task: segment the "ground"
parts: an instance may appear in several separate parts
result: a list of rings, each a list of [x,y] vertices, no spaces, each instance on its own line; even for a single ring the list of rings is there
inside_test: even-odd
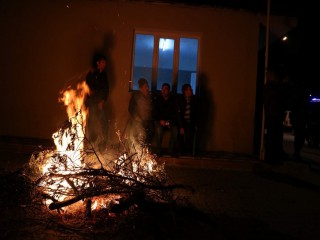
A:
[[[0,201],[1,214],[0,221],[1,239],[141,239],[291,239],[320,239],[320,174],[308,158],[305,162],[296,162],[290,159],[282,165],[270,166],[254,158],[224,154],[217,154],[210,157],[166,159],[158,159],[166,162],[166,172],[174,182],[188,186],[195,191],[179,190],[175,192],[176,196],[188,199],[182,204],[172,205],[152,204],[146,205],[134,211],[112,218],[90,219],[74,222],[56,215],[44,215],[40,207],[33,204],[32,199],[28,198],[29,186],[21,174],[21,167],[28,159],[36,146],[7,144],[1,144],[1,167],[0,184],[1,188]],[[307,149],[307,155],[317,155],[314,151]]]

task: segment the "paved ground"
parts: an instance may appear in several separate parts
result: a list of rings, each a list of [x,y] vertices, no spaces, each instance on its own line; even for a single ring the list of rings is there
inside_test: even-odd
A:
[[[88,237],[88,235],[60,233],[50,233],[51,239],[260,239],[320,239],[320,172],[318,167],[320,162],[319,150],[305,146],[302,153],[303,161],[297,162],[290,159],[281,165],[270,166],[251,156],[238,155],[227,153],[214,153],[210,155],[194,158],[163,158],[157,159],[161,162],[165,161],[167,172],[174,182],[184,184],[193,188],[195,192],[183,191],[177,191],[175,195],[187,197],[194,208],[187,209],[182,213],[163,216],[158,213],[146,218],[144,222],[135,222],[130,230],[122,231],[110,238],[103,236]],[[19,169],[23,163],[27,162],[31,152],[38,147],[33,144],[0,142],[0,168],[12,171]],[[38,229],[38,233],[18,234],[22,227],[14,226],[17,221],[14,216],[5,215],[2,219],[1,238],[7,239],[47,239],[49,227]],[[292,153],[292,137],[289,133],[285,135],[285,148],[290,157]]]

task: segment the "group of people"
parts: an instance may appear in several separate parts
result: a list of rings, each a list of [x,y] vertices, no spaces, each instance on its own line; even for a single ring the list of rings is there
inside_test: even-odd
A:
[[[159,156],[163,154],[163,150],[162,145],[164,132],[170,132],[170,138],[167,150],[169,155],[174,156],[178,156],[178,154],[187,155],[193,154],[193,143],[196,132],[196,112],[197,108],[196,103],[196,98],[190,84],[184,84],[182,87],[182,95],[174,96],[171,92],[170,84],[166,83],[162,83],[161,94],[153,97],[150,92],[148,81],[144,78],[140,78],[138,82],[139,91],[133,91],[129,104],[128,109],[130,116],[130,133],[131,137],[138,146],[146,147],[154,152]],[[100,55],[95,58],[93,68],[88,73],[86,77],[86,83],[91,91],[86,99],[86,105],[89,110],[89,114],[86,133],[87,137],[93,144],[98,146],[99,150],[103,150],[107,143],[107,120],[104,106],[109,96],[109,84],[106,71],[107,61],[106,56]]]
[[[176,156],[179,154],[186,155],[190,155],[194,154],[194,138],[197,128],[197,101],[190,84],[184,84],[182,87],[182,95],[172,95],[170,83],[162,83],[161,94],[155,96],[151,96],[148,81],[144,78],[140,78],[138,82],[139,91],[133,91],[129,104],[128,110],[130,115],[131,137],[138,145],[147,147],[160,156],[163,154],[162,144],[165,131],[170,133],[169,143],[167,149],[169,155]],[[306,99],[300,86],[290,87],[287,76],[283,71],[283,69],[278,67],[274,71],[270,71],[268,75],[268,81],[264,88],[265,129],[267,130],[265,137],[265,158],[267,162],[274,163],[278,163],[282,159],[286,158],[286,154],[283,150],[283,116],[284,110],[288,107],[292,109],[292,119],[295,136],[294,149],[294,158],[301,159],[300,152],[304,144],[306,132]],[[104,106],[109,94],[109,85],[106,72],[107,59],[102,55],[95,58],[94,67],[86,76],[86,83],[90,89],[90,93],[86,99],[86,104],[89,110],[89,115],[87,127],[87,135],[90,141],[98,144],[99,149],[104,148],[107,142],[107,121]]]
[[[196,100],[192,88],[190,84],[184,84],[182,87],[182,96],[174,96],[171,92],[171,88],[169,83],[162,83],[161,94],[154,97],[150,94],[148,81],[144,78],[138,80],[139,87],[139,91],[133,93],[129,103],[128,109],[130,114],[130,120],[133,138],[138,140],[138,144],[142,144],[151,149],[160,157],[163,153],[163,142],[164,132],[169,132],[170,136],[167,149],[167,153],[172,156],[178,156],[178,154],[187,155],[193,155],[193,142],[196,131],[196,109],[197,111]]]

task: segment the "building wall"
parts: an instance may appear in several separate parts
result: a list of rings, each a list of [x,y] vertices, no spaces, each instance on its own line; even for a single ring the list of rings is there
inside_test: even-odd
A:
[[[45,138],[49,138],[67,119],[64,106],[58,102],[59,92],[68,86],[83,80],[90,66],[93,54],[96,50],[102,50],[108,57],[108,73],[110,81],[110,97],[107,106],[110,131],[110,139],[115,139],[115,130],[125,131],[128,118],[127,106],[130,98],[129,85],[131,70],[134,33],[135,28],[149,30],[194,33],[201,36],[199,88],[202,103],[201,112],[203,117],[199,129],[199,142],[201,151],[228,151],[252,154],[253,145],[254,115],[257,66],[257,53],[259,41],[259,24],[262,17],[247,12],[177,5],[143,3],[126,1],[52,1],[46,0],[16,1],[4,0],[0,9],[0,24],[1,28],[0,43],[1,92],[0,97],[1,124],[0,135]]]

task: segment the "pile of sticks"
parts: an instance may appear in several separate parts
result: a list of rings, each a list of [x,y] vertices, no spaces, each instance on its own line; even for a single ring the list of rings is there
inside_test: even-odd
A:
[[[123,141],[118,131],[119,141],[115,158],[107,161],[101,158],[92,145],[84,135],[79,140],[79,135],[75,129],[80,129],[70,121],[59,130],[57,136],[61,138],[67,133],[71,136],[71,140],[65,151],[47,150],[35,152],[31,157],[27,173],[34,184],[36,192],[41,194],[43,200],[50,200],[49,209],[59,211],[63,208],[82,200],[87,202],[87,207],[89,210],[91,203],[91,199],[94,197],[118,194],[123,199],[117,207],[108,210],[124,209],[142,200],[147,200],[157,202],[167,202],[172,201],[172,191],[177,188],[184,188],[182,185],[169,183],[163,164],[157,164],[155,155],[149,153],[147,148],[141,146],[138,151],[129,140]],[[84,142],[86,147],[82,149],[77,149],[75,142]],[[78,152],[76,159],[70,156],[70,151]],[[44,166],[48,164],[50,160],[50,164],[45,173],[42,170]]]

